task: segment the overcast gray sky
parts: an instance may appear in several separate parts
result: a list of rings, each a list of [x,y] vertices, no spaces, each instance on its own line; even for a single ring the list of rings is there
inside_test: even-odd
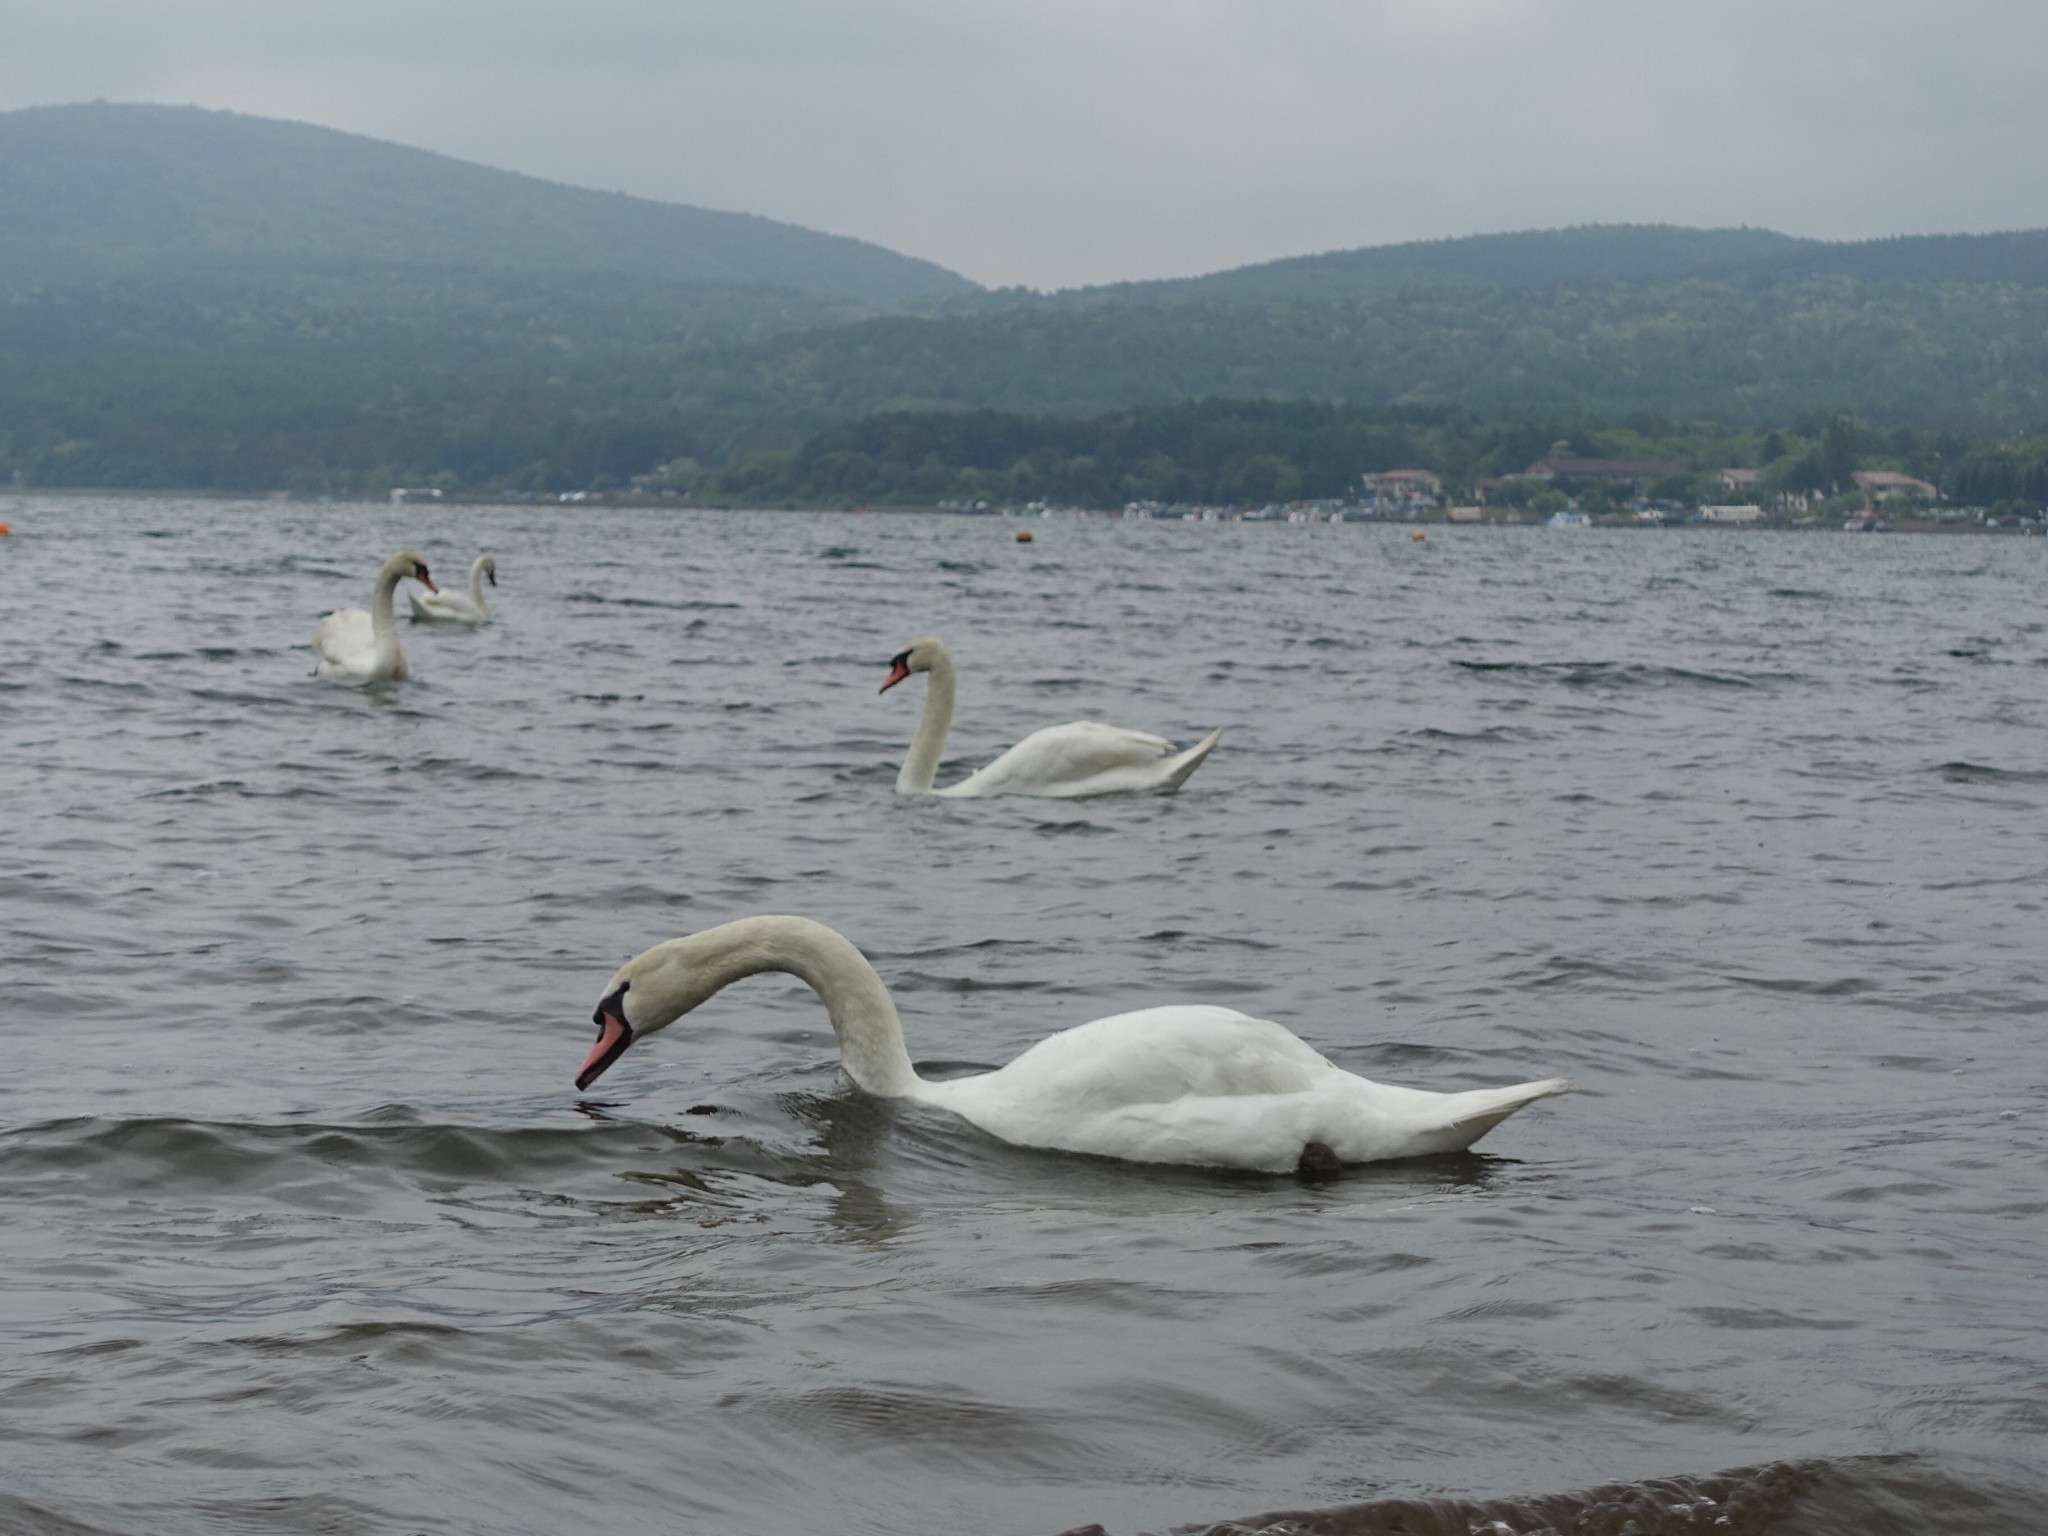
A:
[[[0,108],[94,99],[203,104],[320,123],[562,181],[768,215],[934,259],[981,281],[1046,287],[1207,271],[1267,258],[1406,239],[1589,222],[1751,223],[1828,238],[2048,225],[2048,0],[831,0],[0,0]]]

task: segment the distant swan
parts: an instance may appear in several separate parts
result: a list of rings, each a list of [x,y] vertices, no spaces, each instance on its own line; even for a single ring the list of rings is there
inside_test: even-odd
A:
[[[891,671],[878,691],[885,692],[915,672],[929,673],[927,693],[917,730],[899,773],[897,793],[965,797],[1012,795],[1076,798],[1120,792],[1176,790],[1221,740],[1221,727],[1184,751],[1159,736],[1087,721],[1049,727],[1033,732],[986,766],[957,783],[935,790],[933,784],[954,711],[957,674],[951,651],[937,638],[919,638],[891,659]]]
[[[393,617],[393,594],[399,581],[409,577],[436,591],[425,563],[412,551],[402,551],[386,561],[379,571],[369,612],[353,608],[334,611],[322,619],[312,646],[317,655],[316,676],[363,680],[402,680],[409,676]]]
[[[1217,1006],[1164,1006],[1103,1018],[1051,1035],[996,1071],[938,1082],[919,1078],[907,1054],[899,1016],[882,981],[859,950],[835,930],[802,917],[759,915],[648,948],[611,976],[596,1011],[597,1040],[574,1081],[585,1090],[636,1041],[659,1031],[742,977],[764,972],[792,973],[811,987],[826,1005],[848,1077],[868,1093],[936,1106],[1011,1144],[1142,1162],[1318,1174],[1346,1164],[1464,1150],[1518,1108],[1571,1087],[1563,1078],[1448,1094],[1382,1085],[1340,1069],[1281,1026]]]
[[[467,596],[437,590],[424,595],[416,591],[408,592],[411,614],[414,622],[450,622],[474,626],[489,622],[490,618],[483,591],[483,579],[487,577],[491,586],[496,587],[495,560],[490,554],[481,554],[471,563]]]

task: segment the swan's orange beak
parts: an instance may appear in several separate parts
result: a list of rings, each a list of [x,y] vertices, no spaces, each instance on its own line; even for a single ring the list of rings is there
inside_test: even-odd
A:
[[[416,563],[413,573],[414,578],[433,592],[438,592],[438,588],[429,575],[427,567],[423,564]]]
[[[584,1091],[615,1062],[633,1042],[633,1032],[623,1013],[624,986],[600,1003],[593,1017],[598,1029],[597,1039],[575,1079],[575,1087]]]
[[[890,673],[878,690],[878,693],[887,691],[910,675],[907,655],[900,655],[892,660]]]

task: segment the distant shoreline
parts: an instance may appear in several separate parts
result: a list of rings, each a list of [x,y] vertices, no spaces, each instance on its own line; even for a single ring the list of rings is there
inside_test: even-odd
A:
[[[394,507],[503,509],[573,513],[593,507],[669,511],[680,514],[773,513],[934,516],[1026,525],[1075,519],[1178,525],[1190,523],[1303,526],[1305,521],[1256,512],[1213,509],[1215,515],[1191,517],[1131,517],[1118,510],[1065,507],[1048,511],[999,508],[970,512],[934,504],[876,504],[853,507],[760,502],[693,502],[671,497],[607,493],[579,502],[537,499],[526,501],[464,493],[433,500],[398,503],[372,498],[340,499],[303,498],[267,493],[151,488],[0,487],[0,507],[40,499],[52,501],[214,502],[301,508],[389,508]],[[1957,519],[1913,519],[1865,530],[1815,522],[1642,522],[1621,518],[1599,518],[1574,532],[1673,532],[1826,534],[1831,533],[1925,534],[2037,537],[2045,530],[2036,524],[1993,526]],[[1323,516],[1312,520],[1314,526],[1384,527],[1414,530],[1524,530],[1547,533],[1540,519],[1489,519],[1454,522],[1445,516],[1377,517],[1347,510],[1340,522]]]

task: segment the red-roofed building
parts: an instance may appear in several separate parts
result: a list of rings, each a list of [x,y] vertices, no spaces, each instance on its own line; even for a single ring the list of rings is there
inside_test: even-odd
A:
[[[1368,476],[1382,495],[1402,496],[1422,494],[1435,495],[1441,493],[1441,477],[1425,469],[1406,468],[1391,470]]]

